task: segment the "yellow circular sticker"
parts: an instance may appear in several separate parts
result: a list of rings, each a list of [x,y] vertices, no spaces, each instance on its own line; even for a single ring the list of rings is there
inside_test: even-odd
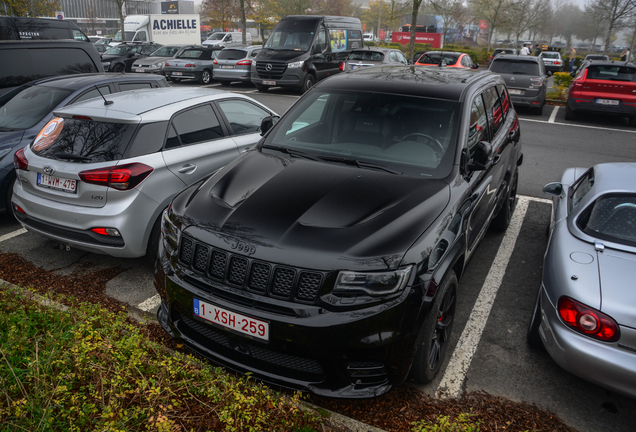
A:
[[[41,151],[45,149],[50,146],[59,135],[63,128],[64,123],[64,119],[59,117],[51,120],[40,132],[35,139],[32,148],[35,151]]]

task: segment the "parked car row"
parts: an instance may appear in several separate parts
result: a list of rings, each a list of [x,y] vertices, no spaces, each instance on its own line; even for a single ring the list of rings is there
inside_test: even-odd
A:
[[[166,56],[169,46],[133,68],[136,74],[78,74],[22,83],[0,99],[0,159],[13,159],[13,167],[2,166],[2,197],[23,226],[66,246],[119,257],[145,256],[156,265],[155,282],[162,301],[157,316],[165,331],[202,355],[268,382],[331,397],[361,398],[382,395],[409,377],[422,384],[434,380],[447,354],[463,275],[487,228],[506,230],[514,213],[520,165],[524,162],[516,106],[526,105],[541,112],[545,99],[548,58],[502,54],[493,57],[489,71],[478,71],[468,55],[449,52],[423,52],[412,67],[398,50],[352,48],[342,34],[329,34],[318,19],[302,17],[300,32],[282,25],[269,48],[173,46],[175,57]],[[615,391],[636,398],[635,298],[624,286],[631,273],[636,247],[636,194],[628,178],[636,179],[634,164],[611,164],[567,170],[560,183],[548,185],[544,191],[554,198],[543,280],[527,336],[530,346],[544,347],[559,365],[577,375]],[[213,77],[225,84],[259,70],[258,59],[263,52],[299,50],[312,27],[335,50],[342,46],[345,72],[318,83],[299,73],[292,79],[307,93],[280,118],[270,109],[244,95],[202,88],[168,88],[162,73],[174,80],[192,78],[208,83]],[[636,116],[636,104],[613,94],[609,87],[632,89],[636,67],[628,62],[585,61],[578,70],[571,93],[574,108]],[[153,44],[121,44],[124,60],[140,61]],[[315,41],[304,52],[319,56],[327,46]],[[14,47],[0,44],[0,54]],[[281,82],[264,80],[262,87]],[[201,65],[211,59],[211,70]]]

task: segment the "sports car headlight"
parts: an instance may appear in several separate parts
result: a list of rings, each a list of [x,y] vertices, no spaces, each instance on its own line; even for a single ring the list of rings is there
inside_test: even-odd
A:
[[[334,289],[334,293],[348,293],[363,292],[372,296],[382,296],[399,292],[403,290],[408,281],[412,266],[410,266],[393,271],[385,272],[363,272],[341,271],[337,278]]]
[[[296,61],[298,62],[294,62],[288,63],[287,68],[289,69],[296,68],[300,68],[303,66],[304,62],[305,61]]]

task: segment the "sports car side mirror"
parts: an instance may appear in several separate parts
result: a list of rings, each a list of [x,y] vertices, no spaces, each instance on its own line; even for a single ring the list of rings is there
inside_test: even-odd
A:
[[[563,186],[561,183],[557,182],[553,182],[548,184],[544,186],[543,191],[546,195],[557,197],[562,195],[563,191]]]

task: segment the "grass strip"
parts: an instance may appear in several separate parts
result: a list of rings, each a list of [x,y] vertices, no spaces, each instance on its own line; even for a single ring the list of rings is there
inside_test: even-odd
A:
[[[301,394],[296,393],[291,396],[280,394],[246,376],[236,377],[191,357],[172,352],[148,340],[124,312],[114,313],[92,304],[65,297],[63,303],[72,305],[67,311],[45,306],[26,291],[0,286],[0,431],[199,431],[210,430],[241,431],[310,431],[318,429],[320,421],[315,413],[300,409]],[[49,300],[60,300],[50,295]]]

